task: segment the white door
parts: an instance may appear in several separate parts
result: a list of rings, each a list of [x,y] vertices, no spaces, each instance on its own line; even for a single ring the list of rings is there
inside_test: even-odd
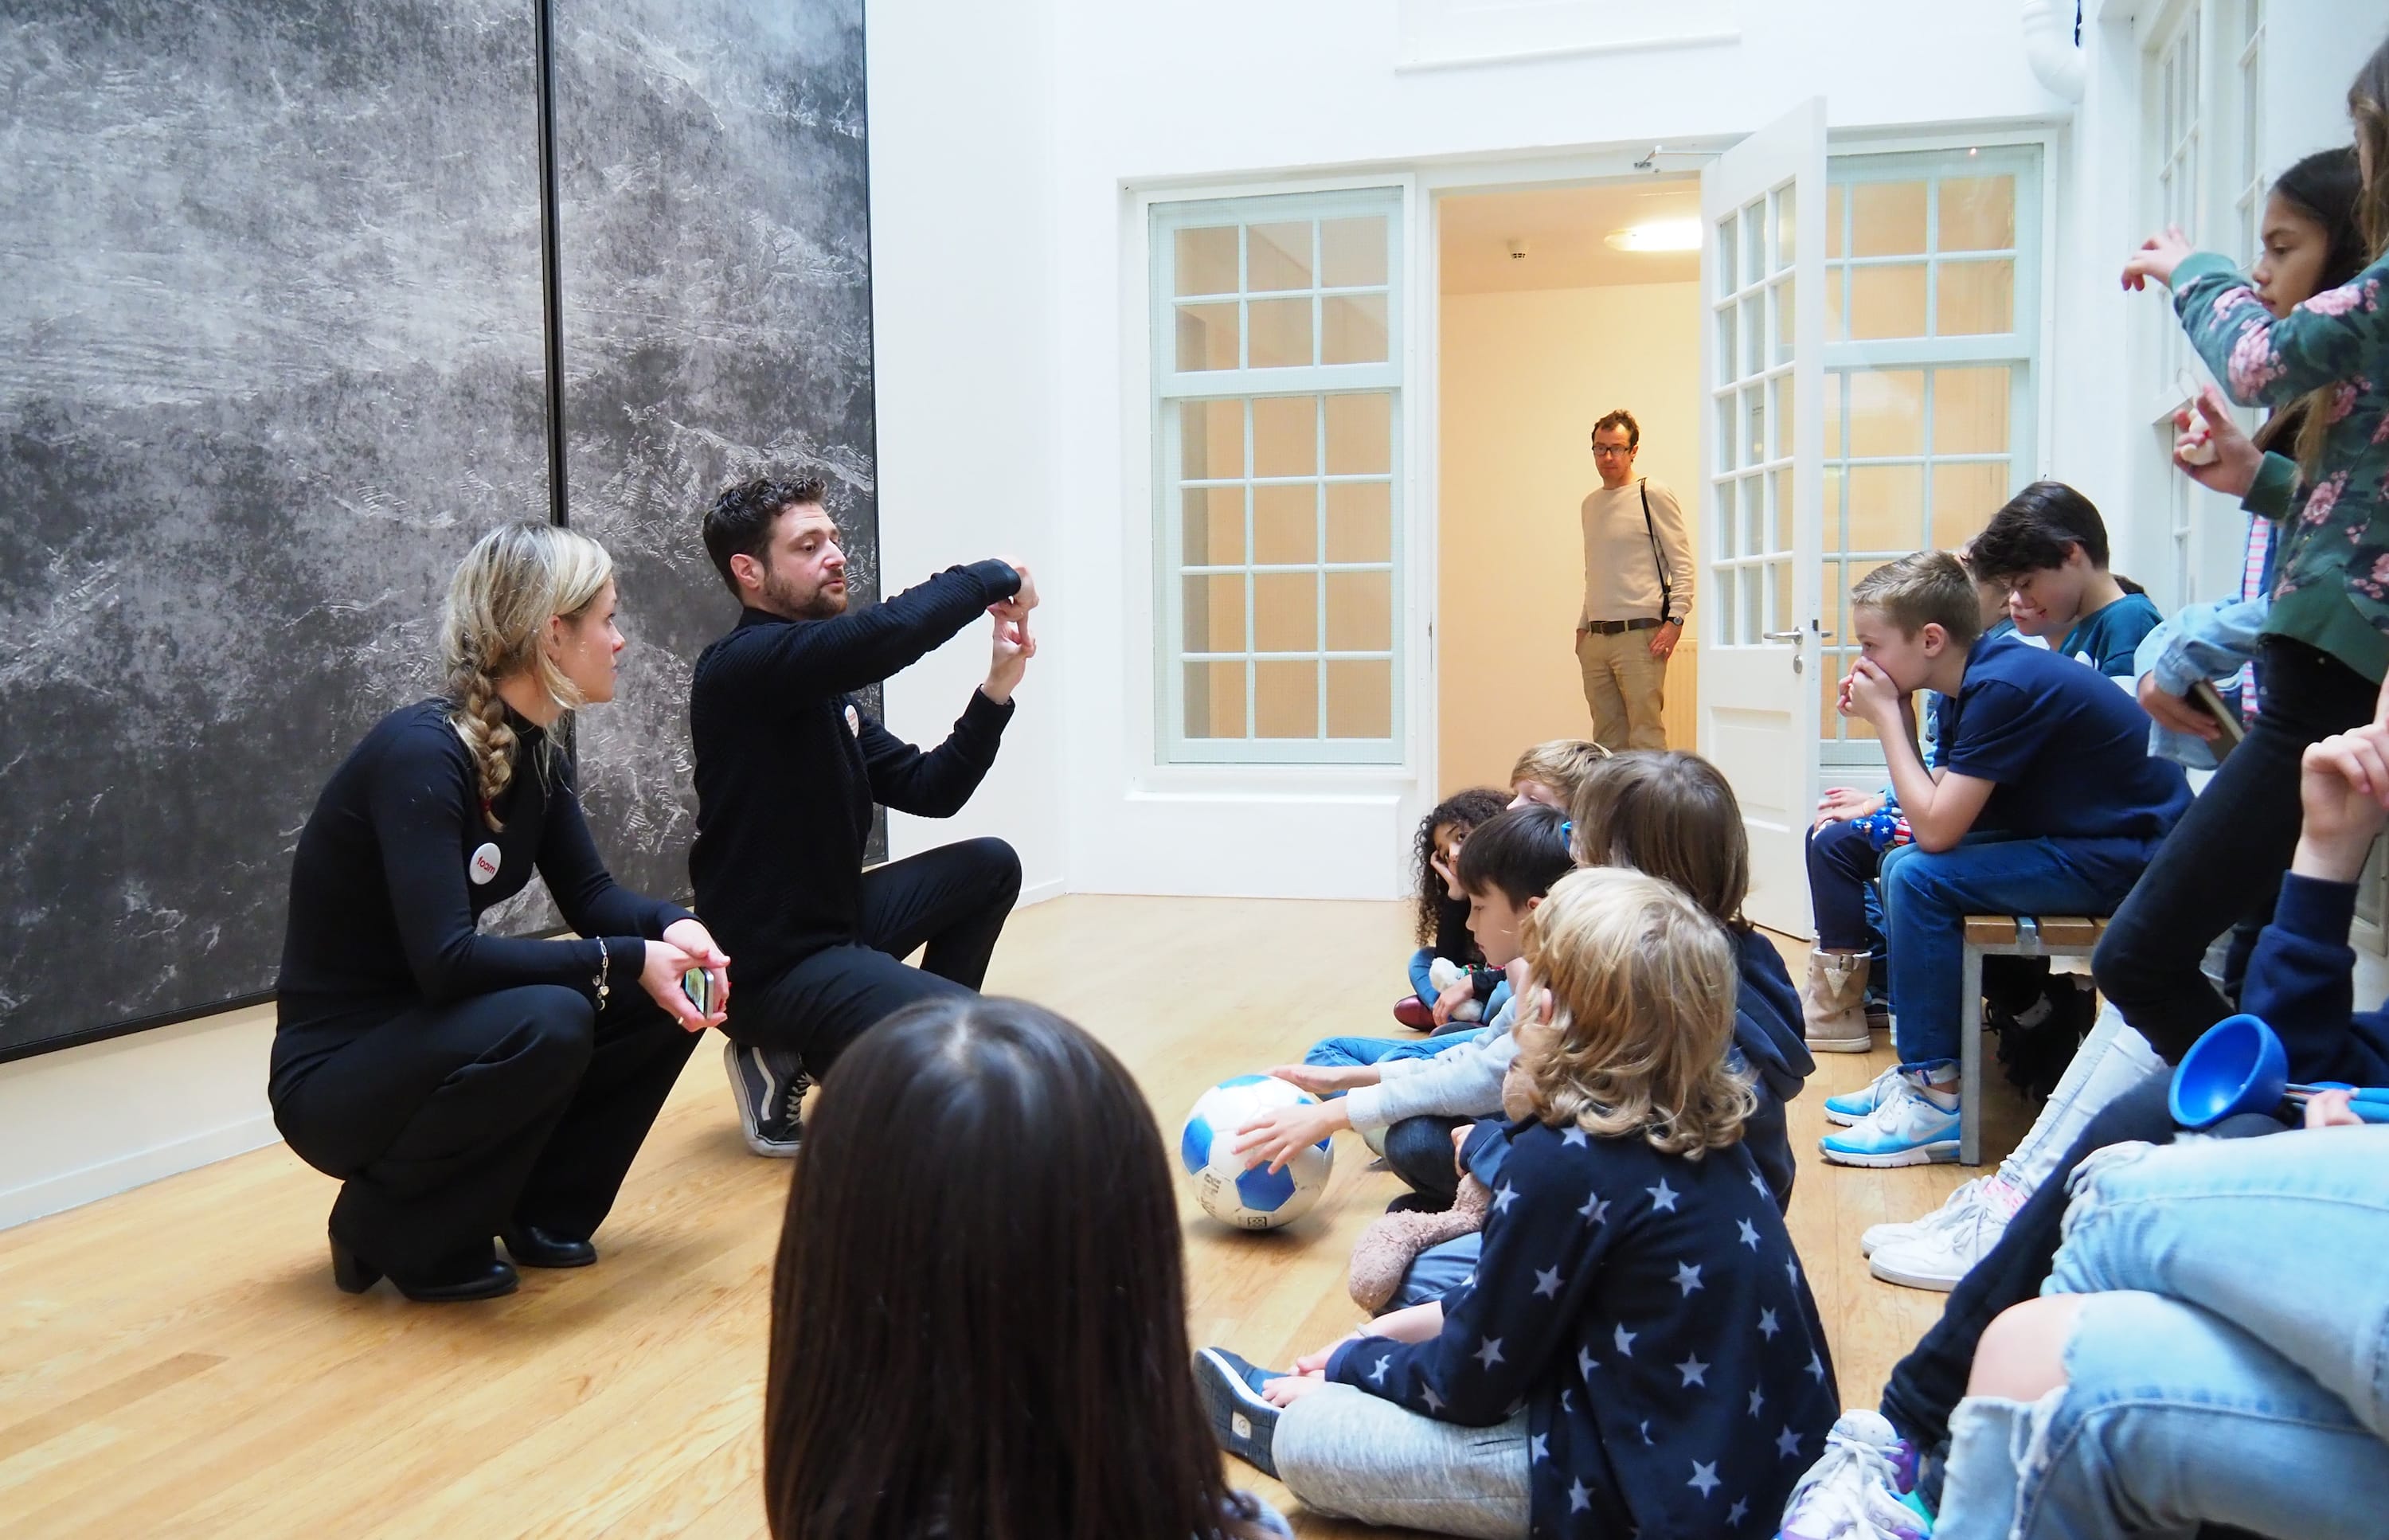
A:
[[[1769,928],[1804,937],[1813,935],[1803,846],[1819,789],[1821,459],[1825,107],[1817,97],[1738,144],[1703,172],[1704,382],[1712,406],[1704,426],[1703,546],[1706,558],[1699,701],[1699,747],[1733,785],[1747,830],[1753,868],[1747,915]]]

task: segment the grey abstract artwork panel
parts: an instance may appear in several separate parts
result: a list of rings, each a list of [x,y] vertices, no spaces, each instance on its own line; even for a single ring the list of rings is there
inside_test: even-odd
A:
[[[432,626],[446,577],[471,539],[496,521],[546,515],[534,10],[519,0],[0,0],[0,1053],[269,988],[278,962],[290,849],[323,781],[374,719],[433,686]]]
[[[700,515],[724,482],[759,470],[810,471],[829,482],[857,605],[878,596],[862,15],[859,0],[552,0],[568,485],[570,523],[605,542],[617,559],[627,648],[615,703],[585,713],[578,725],[583,792],[601,848],[620,878],[647,892],[685,895],[695,808],[686,723],[687,684],[697,654],[734,623],[738,610],[701,545]]]

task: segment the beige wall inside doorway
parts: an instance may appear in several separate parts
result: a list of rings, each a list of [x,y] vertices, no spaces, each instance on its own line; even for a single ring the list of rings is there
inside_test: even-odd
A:
[[[1519,749],[1536,741],[1591,733],[1572,643],[1582,594],[1583,559],[1578,505],[1598,481],[1589,446],[1592,422],[1614,406],[1633,411],[1643,431],[1637,470],[1676,490],[1699,543],[1699,285],[1677,282],[1441,296],[1440,504],[1437,644],[1440,791],[1502,783]],[[1697,649],[1705,592],[1669,670],[1667,716],[1670,747],[1695,748]]]

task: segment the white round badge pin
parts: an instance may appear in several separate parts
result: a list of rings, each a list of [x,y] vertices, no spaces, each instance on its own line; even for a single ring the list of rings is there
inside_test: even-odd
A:
[[[493,842],[485,842],[473,852],[468,863],[468,877],[475,885],[486,885],[493,879],[498,872],[502,859],[500,849]]]

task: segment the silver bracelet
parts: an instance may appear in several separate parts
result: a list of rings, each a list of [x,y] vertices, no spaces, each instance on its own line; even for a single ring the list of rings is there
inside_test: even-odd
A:
[[[607,980],[610,965],[610,953],[600,939],[600,967],[594,980],[595,997],[598,1009],[602,1012],[606,1007],[609,992]]]

